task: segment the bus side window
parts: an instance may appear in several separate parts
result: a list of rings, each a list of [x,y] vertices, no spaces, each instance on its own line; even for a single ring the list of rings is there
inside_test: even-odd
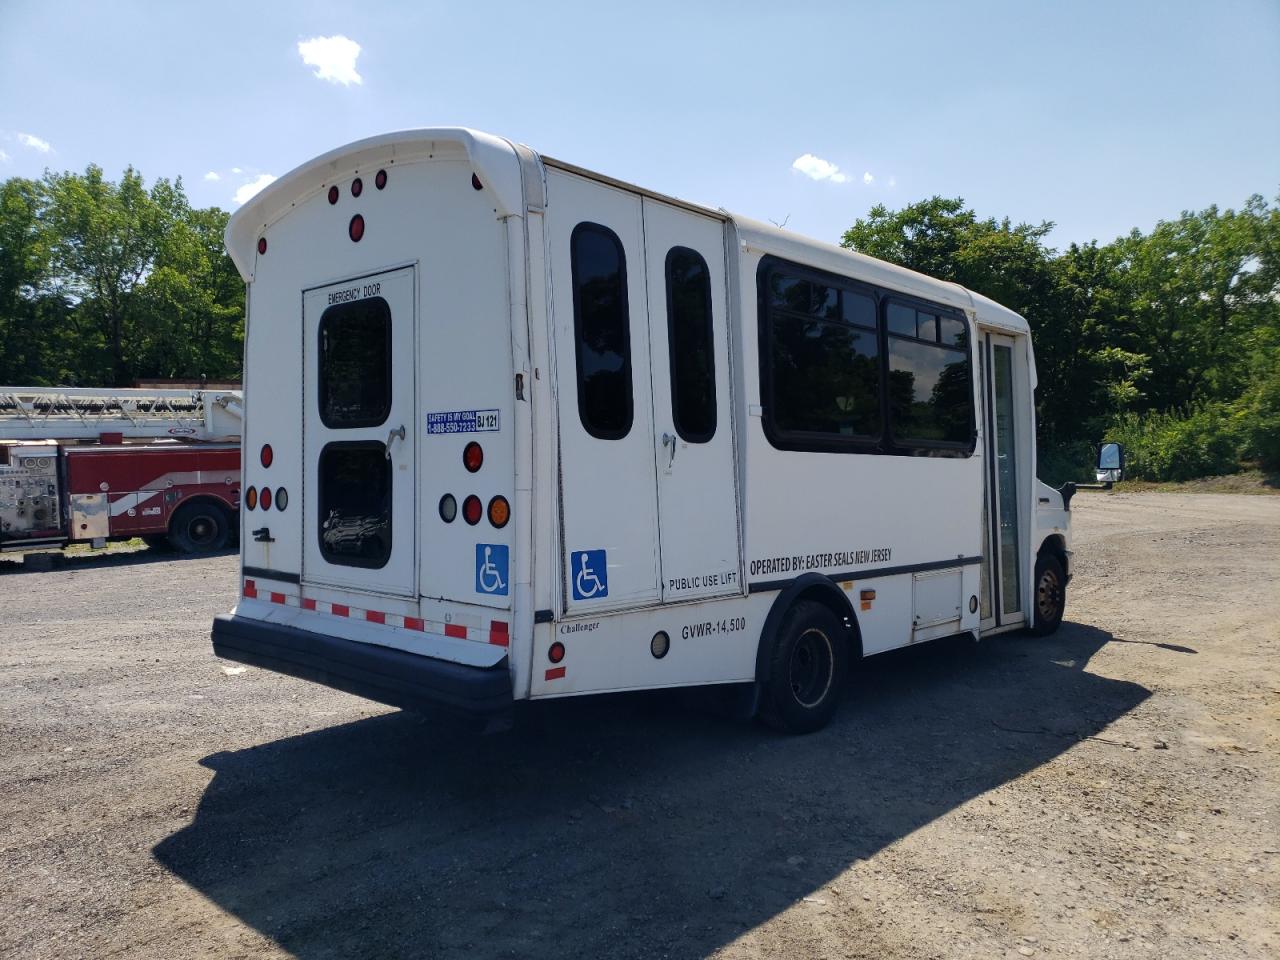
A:
[[[959,319],[922,310],[915,310],[915,336],[906,332],[911,326],[901,321],[891,324],[888,331],[889,405],[890,433],[895,444],[919,451],[966,451],[971,444],[974,418],[973,409],[971,365],[964,322]],[[900,318],[912,308],[898,303],[889,303],[887,312]]]
[[[609,440],[622,439],[629,433],[633,418],[633,390],[625,257],[622,245],[614,232],[599,224],[584,222],[575,226],[570,241],[579,415],[584,428],[592,437]]]
[[[666,280],[668,335],[673,418],[676,431],[687,443],[709,442],[715,434],[717,422],[712,306],[709,270],[703,257],[693,249],[674,246],[668,253],[665,266]]]

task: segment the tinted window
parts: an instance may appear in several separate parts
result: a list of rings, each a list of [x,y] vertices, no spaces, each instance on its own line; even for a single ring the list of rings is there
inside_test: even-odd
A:
[[[387,302],[381,298],[372,298],[329,307],[321,316],[318,333],[319,339],[318,403],[322,422],[328,428],[346,428],[376,426],[385,421],[391,406],[391,314]]]
[[[875,302],[870,296],[857,291],[779,271],[771,271],[765,288],[767,333],[762,361],[767,370],[767,427],[789,446],[829,449],[843,444],[873,441],[881,435],[880,388],[880,365]]]
[[[669,252],[666,259],[667,308],[672,398],[672,413],[677,433],[688,442],[707,442],[715,435],[716,422],[715,367],[710,277],[707,264],[700,254],[688,248],[676,247]]]
[[[391,461],[387,458],[385,445],[377,441],[332,443],[325,446],[319,457],[318,505],[319,541],[322,554],[329,563],[353,566],[379,568],[387,563],[392,545],[391,506]]]
[[[621,439],[630,431],[633,413],[632,379],[625,264],[622,246],[616,235],[605,227],[591,223],[582,223],[575,228],[571,237],[571,264],[573,287],[579,413],[582,424],[591,435],[601,439]]]
[[[916,312],[914,308],[895,303],[890,303],[887,309],[886,318],[886,325],[889,333],[915,337],[916,333]]]
[[[937,445],[968,445],[972,439],[972,394],[969,353],[965,347],[966,336],[964,323],[958,319],[915,310],[916,336],[910,339],[893,331],[888,338],[888,389],[891,435],[896,442],[919,448]],[[889,304],[887,315],[897,311],[900,318],[909,308],[899,304]],[[959,348],[938,343],[939,331]]]

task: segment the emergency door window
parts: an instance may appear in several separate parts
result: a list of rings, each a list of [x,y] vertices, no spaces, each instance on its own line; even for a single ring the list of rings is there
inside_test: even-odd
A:
[[[379,426],[387,419],[391,405],[391,313],[387,302],[379,297],[330,306],[321,317],[318,330],[319,342],[318,400],[321,419],[326,428],[335,429]]]
[[[329,563],[379,569],[387,563],[392,549],[391,502],[391,463],[383,443],[374,442],[339,442],[326,445],[319,457],[318,532],[321,553]]]
[[[632,373],[625,259],[621,242],[611,230],[598,224],[581,222],[573,231],[570,242],[579,412],[584,429],[594,437],[607,440],[622,439],[630,432],[633,415]]]

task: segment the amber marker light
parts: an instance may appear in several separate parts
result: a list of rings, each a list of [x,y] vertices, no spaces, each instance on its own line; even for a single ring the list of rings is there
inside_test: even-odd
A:
[[[488,506],[488,516],[491,523],[495,528],[502,528],[507,524],[510,518],[510,507],[506,498],[500,495],[492,498]]]

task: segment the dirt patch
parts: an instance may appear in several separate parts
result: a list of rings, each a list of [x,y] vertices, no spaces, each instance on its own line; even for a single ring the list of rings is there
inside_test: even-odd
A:
[[[207,625],[235,593],[235,559],[100,558],[51,572],[0,575],[0,955],[18,957],[870,957],[1273,957],[1280,943],[1277,784],[1280,501],[1230,495],[1081,493],[1073,503],[1077,550],[1066,625],[1053,637],[940,642],[866,661],[835,724],[813,737],[791,738],[685,709],[674,696],[629,696],[548,704],[509,735],[468,736],[319,687],[213,659]]]

